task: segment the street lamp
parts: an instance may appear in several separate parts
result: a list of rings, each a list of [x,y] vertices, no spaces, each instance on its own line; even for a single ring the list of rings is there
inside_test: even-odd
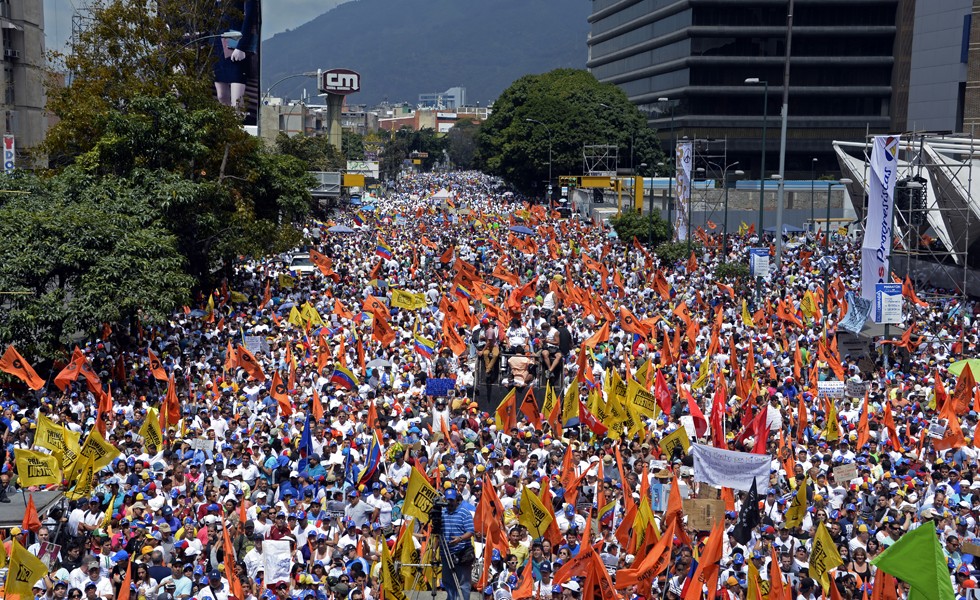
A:
[[[763,84],[764,90],[762,137],[760,184],[758,228],[760,239],[762,239],[763,225],[764,197],[765,170],[766,150],[767,115],[768,97],[768,81],[757,78],[745,78],[744,84],[755,85]]]
[[[811,218],[811,226],[815,226],[814,199],[815,175],[815,169],[818,158],[812,158],[811,161]]]
[[[727,249],[728,227],[729,197],[729,191],[728,168],[738,165],[738,161],[737,161],[725,167],[724,171],[725,199],[723,234],[723,261],[727,263]],[[737,178],[745,174],[743,170],[736,170],[732,174]]]
[[[833,185],[839,185],[846,186],[852,183],[851,178],[843,178],[837,181],[832,181],[828,182],[827,195],[826,218],[824,240],[825,257],[829,256],[829,239],[830,211],[832,188]],[[828,308],[828,298],[829,276],[830,265],[829,262],[825,265],[824,274],[824,303],[823,310],[825,317],[829,319]]]
[[[541,121],[535,119],[525,118],[526,122],[534,123],[540,125],[545,128],[548,136],[549,145],[548,154],[548,178],[547,191],[548,197],[547,199],[549,203],[551,202],[552,180],[552,136],[550,127]]]
[[[676,162],[676,133],[674,127],[674,105],[668,97],[658,97],[656,102],[663,103],[670,103],[670,121],[671,141],[670,152]],[[672,231],[674,226],[673,203],[673,175],[676,168],[676,163],[675,167],[669,171],[668,198],[668,219],[670,219]]]

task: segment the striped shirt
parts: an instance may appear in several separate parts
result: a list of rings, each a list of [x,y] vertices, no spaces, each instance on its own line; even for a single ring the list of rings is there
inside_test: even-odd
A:
[[[458,505],[455,511],[451,511],[447,508],[442,509],[443,519],[443,535],[447,543],[452,539],[474,532],[473,514]],[[468,540],[457,544],[449,546],[449,550],[454,553],[459,552],[472,543]]]

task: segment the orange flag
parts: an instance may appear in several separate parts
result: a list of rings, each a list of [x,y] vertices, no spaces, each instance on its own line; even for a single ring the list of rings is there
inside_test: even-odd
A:
[[[691,546],[691,541],[684,529],[683,524],[683,508],[682,499],[680,494],[677,475],[672,480],[667,506],[663,519],[664,526],[671,523],[676,523],[675,534],[682,543]]]
[[[222,531],[223,552],[225,565],[232,565],[236,564],[236,558],[233,545],[231,539],[227,522],[225,522]],[[240,600],[244,600],[243,589],[235,568],[226,569],[225,575],[228,580],[231,595]]]
[[[9,345],[0,360],[0,370],[16,377],[24,382],[31,389],[36,391],[44,387],[45,383],[44,379],[40,378],[31,366],[23,358],[16,350],[13,345]]]
[[[694,251],[692,250],[691,254],[687,262],[686,267],[688,273],[692,273],[697,270],[698,264],[696,255]]]
[[[313,416],[316,421],[320,421],[324,415],[324,411],[318,392],[314,387],[312,399],[312,404],[311,408]]]
[[[522,600],[532,598],[533,594],[534,577],[532,572],[533,566],[533,561],[528,560],[523,570],[519,584],[512,592],[512,596],[513,600]]]
[[[334,314],[344,319],[353,320],[354,315],[347,310],[343,305],[339,299],[334,298],[334,306],[333,310]]]
[[[288,396],[288,391],[277,369],[274,373],[270,390],[270,396],[277,401],[283,416],[290,416],[293,412],[292,405]]]
[[[129,600],[131,596],[132,576],[132,565],[128,560],[126,563],[125,572],[118,595],[116,596],[116,600]]]
[[[607,320],[598,331],[586,340],[582,342],[582,346],[586,348],[594,348],[598,344],[609,340],[610,330],[610,326]]]
[[[176,384],[174,374],[171,372],[168,382],[167,391],[163,402],[161,406],[159,418],[161,430],[166,431],[169,426],[177,425],[181,418],[181,413],[179,401],[176,394]]]
[[[390,312],[386,305],[379,299],[370,294],[364,301],[362,310],[372,314],[376,317],[380,317],[385,320],[390,320],[391,316]]]
[[[237,351],[239,366],[252,378],[264,383],[266,377],[256,358],[248,349],[243,346],[238,346]]]
[[[934,439],[932,443],[937,452],[946,449],[956,448],[965,445],[965,441],[957,415],[954,409],[953,402],[947,401],[943,405],[939,412],[940,419],[947,419],[947,426],[942,439]]]
[[[958,415],[965,414],[971,410],[976,383],[969,364],[967,364],[957,379],[956,384],[950,398],[954,411]]]
[[[666,527],[664,533],[639,564],[629,569],[620,569],[617,573],[616,589],[623,589],[635,585],[642,589],[648,589],[652,580],[657,577],[669,565],[676,522],[672,521]]]
[[[27,530],[36,533],[40,530],[42,524],[39,518],[33,498],[33,494],[30,493],[22,523],[22,530]]]
[[[152,350],[148,349],[148,354],[149,368],[154,378],[160,381],[168,381],[168,376],[159,359]]]
[[[626,332],[648,337],[651,332],[651,328],[635,317],[633,313],[629,309],[624,306],[620,306],[619,313],[620,326]]]
[[[524,396],[521,407],[520,412],[526,416],[528,420],[528,422],[532,424],[536,430],[542,430],[542,422],[541,417],[533,391],[533,387],[529,386],[527,391]]]
[[[868,421],[869,417],[869,396],[866,390],[864,402],[857,429],[857,435],[856,448],[859,452],[869,442],[869,425]]]
[[[683,600],[702,600],[702,586],[708,585],[709,597],[713,596],[712,591],[717,589],[717,580],[719,569],[719,562],[722,556],[724,533],[724,522],[719,520],[712,529],[698,560],[698,566],[688,587],[687,592]]]
[[[396,335],[393,329],[390,325],[387,320],[383,318],[379,315],[375,315],[373,322],[372,333],[372,337],[386,347],[391,345],[396,340]]]

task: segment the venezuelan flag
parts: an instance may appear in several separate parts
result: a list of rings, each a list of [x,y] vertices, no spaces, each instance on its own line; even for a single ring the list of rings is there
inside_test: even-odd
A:
[[[360,471],[357,482],[358,487],[370,481],[379,468],[382,452],[382,448],[376,432],[374,433],[366,455],[365,467]]]
[[[389,260],[392,258],[392,250],[390,246],[386,244],[383,240],[379,239],[376,248],[376,254],[384,259]]]
[[[356,226],[362,226],[364,223],[364,219],[360,212],[356,210],[353,214],[353,220]]]
[[[349,390],[353,390],[359,387],[359,383],[353,372],[343,366],[337,365],[330,379],[331,383]]]
[[[430,359],[436,354],[436,342],[419,335],[415,335],[414,340],[414,347],[416,352],[426,358]]]
[[[459,296],[468,300],[472,299],[472,294],[463,286],[458,283],[455,287],[454,293]]]
[[[599,509],[598,514],[600,522],[607,523],[611,522],[613,518],[615,512],[614,510],[617,502],[613,501],[607,504]]]

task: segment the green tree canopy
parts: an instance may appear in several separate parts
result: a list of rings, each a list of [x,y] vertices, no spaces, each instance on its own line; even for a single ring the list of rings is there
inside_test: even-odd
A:
[[[601,84],[585,70],[559,69],[540,75],[530,75],[520,78],[508,87],[494,103],[492,113],[482,125],[478,134],[478,164],[488,172],[501,176],[524,192],[544,192],[548,171],[549,129],[552,149],[552,176],[555,180],[561,175],[582,174],[584,144],[601,144],[618,146],[620,168],[629,166],[631,144],[634,166],[645,162],[650,166],[664,159],[654,132],[646,125],[646,120],[620,89],[611,84]],[[541,123],[529,122],[528,118]]]

